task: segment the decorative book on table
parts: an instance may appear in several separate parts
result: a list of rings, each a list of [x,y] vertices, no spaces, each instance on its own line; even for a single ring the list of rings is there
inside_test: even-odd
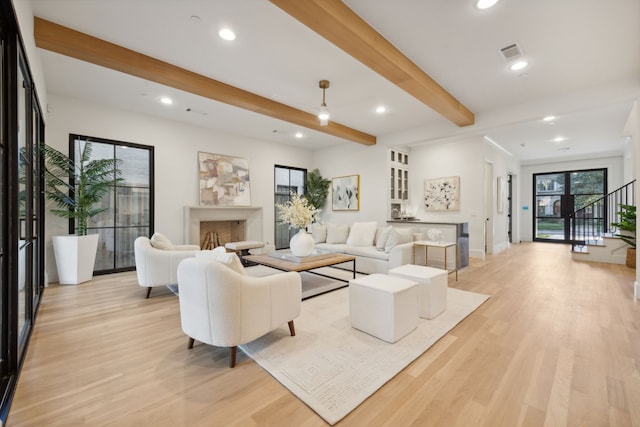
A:
[[[315,261],[321,259],[327,258],[333,256],[335,253],[328,250],[314,249],[310,255],[306,256],[297,256],[292,254],[290,250],[286,249],[287,250],[279,250],[273,251],[268,254],[271,257],[288,261],[293,262],[304,262]]]

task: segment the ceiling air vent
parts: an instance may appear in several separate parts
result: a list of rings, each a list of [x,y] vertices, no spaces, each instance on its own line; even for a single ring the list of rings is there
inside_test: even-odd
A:
[[[518,57],[522,55],[522,51],[518,45],[514,43],[514,44],[509,45],[501,49],[501,52],[506,60],[511,60]]]

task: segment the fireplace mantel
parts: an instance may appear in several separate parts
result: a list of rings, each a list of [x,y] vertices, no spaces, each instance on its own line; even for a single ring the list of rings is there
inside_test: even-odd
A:
[[[199,206],[183,206],[183,221],[184,225],[183,234],[183,239],[185,244],[194,244],[199,245],[200,222],[205,221],[228,221],[241,220],[245,221],[245,239],[250,240],[263,241],[262,228],[262,207],[244,206],[223,206],[219,207]]]

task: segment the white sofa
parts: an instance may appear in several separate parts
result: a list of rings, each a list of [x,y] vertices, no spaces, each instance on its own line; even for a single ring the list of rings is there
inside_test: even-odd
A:
[[[375,222],[357,222],[350,225],[329,223],[325,224],[312,224],[312,231],[316,249],[324,250],[356,256],[356,268],[358,272],[370,274],[379,273],[386,274],[390,269],[413,262],[412,230],[405,228],[396,228],[389,226],[380,226]]]

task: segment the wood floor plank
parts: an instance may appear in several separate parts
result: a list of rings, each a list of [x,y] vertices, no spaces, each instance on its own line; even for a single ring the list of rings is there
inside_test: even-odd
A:
[[[459,271],[459,281],[451,280],[449,286],[491,295],[488,301],[338,424],[342,426],[493,426],[595,426],[640,425],[640,305],[633,301],[634,270],[618,265],[572,261],[568,245],[523,242],[482,260],[472,259],[469,266]],[[228,350],[199,344],[189,351],[180,323],[178,299],[169,291],[155,288],[150,299],[145,299],[145,290],[137,285],[135,272],[95,277],[92,281],[76,286],[50,286],[45,292],[8,420],[8,426],[271,426],[327,426],[325,422],[240,350],[236,368],[228,369]]]

